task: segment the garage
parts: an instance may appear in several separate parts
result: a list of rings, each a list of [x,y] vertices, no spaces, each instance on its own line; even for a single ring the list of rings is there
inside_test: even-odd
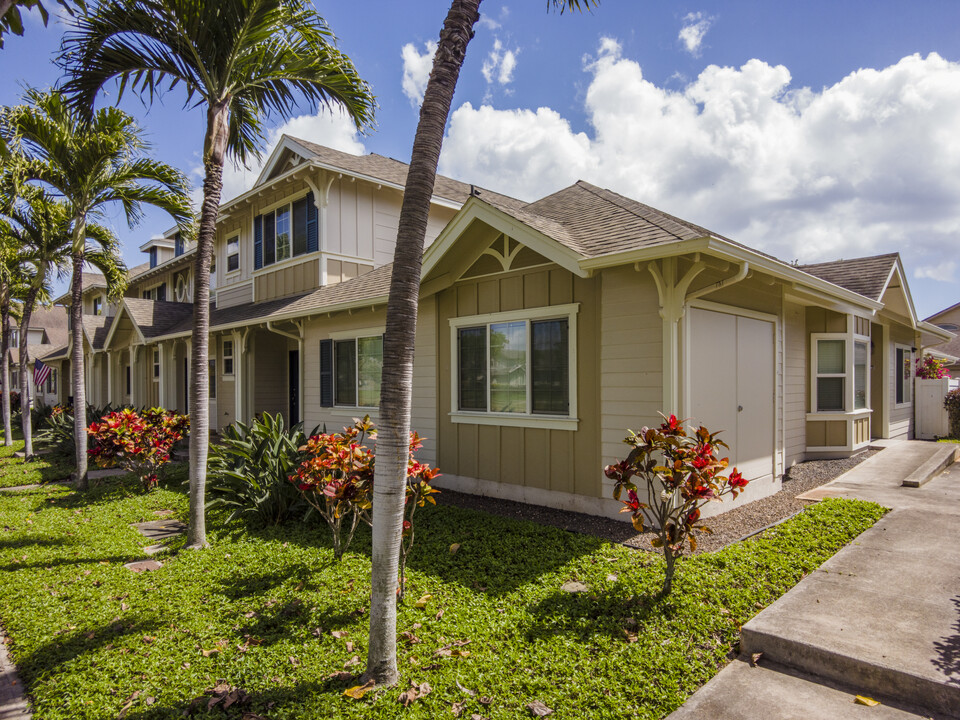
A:
[[[730,312],[691,307],[687,314],[687,387],[689,391],[686,402],[691,422],[703,424],[712,431],[722,430],[721,438],[730,445],[729,459],[749,481],[770,480],[775,477],[775,439],[776,377],[775,364],[776,338],[774,321]]]

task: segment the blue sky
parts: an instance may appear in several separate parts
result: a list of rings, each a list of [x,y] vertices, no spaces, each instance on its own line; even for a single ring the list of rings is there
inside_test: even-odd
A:
[[[960,2],[645,2],[608,0],[588,15],[546,13],[543,0],[504,3],[487,0],[462,72],[440,170],[459,179],[532,200],[582,177],[786,259],[807,262],[900,250],[919,312],[924,316],[960,300],[960,138]],[[381,2],[316,4],[378,97],[377,129],[357,138],[343,120],[305,116],[273,127],[346,150],[376,152],[408,161],[417,119],[416,95],[448,5],[441,0],[411,3]],[[196,183],[204,120],[198,111],[186,112],[176,91],[147,111],[135,99],[123,105],[140,119],[159,157],[190,173]],[[33,19],[24,38],[9,38],[0,54],[0,104],[16,103],[23,85],[48,86],[58,81],[55,58],[64,25],[54,22],[46,29]],[[133,232],[116,217],[128,264],[143,262],[136,246],[171,224],[161,214],[153,213]],[[227,195],[242,188],[256,170],[226,174]]]

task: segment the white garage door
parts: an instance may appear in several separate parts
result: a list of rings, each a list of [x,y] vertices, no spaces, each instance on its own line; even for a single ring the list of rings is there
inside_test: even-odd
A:
[[[688,314],[690,324],[689,387],[688,405],[692,422],[702,424],[712,431],[724,430],[720,437],[730,445],[729,459],[749,481],[773,476],[775,451],[775,335],[773,323],[746,317],[701,309],[691,309]]]

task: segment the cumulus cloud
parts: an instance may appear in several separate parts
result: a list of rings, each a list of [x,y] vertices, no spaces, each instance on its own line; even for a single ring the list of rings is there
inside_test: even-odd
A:
[[[701,12],[689,13],[682,20],[682,26],[678,34],[678,38],[686,51],[695,57],[699,57],[704,37],[714,21],[713,17],[707,16]]]
[[[914,277],[918,279],[929,279],[945,283],[954,282],[956,266],[956,262],[951,260],[938,263],[938,264],[919,267],[914,271]]]
[[[424,44],[424,52],[421,54],[413,43],[408,43],[403,46],[401,53],[403,65],[402,90],[409,99],[414,107],[418,107],[422,103],[423,97],[429,78],[433,63],[434,55],[437,49],[437,42],[427,40]]]
[[[551,108],[504,110],[466,104],[453,112],[440,163],[444,173],[528,200],[543,196],[581,178],[662,209],[787,260],[815,261],[899,250],[924,269],[919,277],[943,280],[953,276],[941,260],[955,249],[960,230],[960,136],[955,131],[955,119],[960,116],[960,65],[934,54],[909,56],[884,69],[860,69],[821,91],[792,87],[789,69],[754,59],[737,68],[708,65],[695,80],[678,89],[666,89],[646,79],[639,64],[623,56],[620,44],[604,37],[596,56],[585,60],[584,69],[591,77],[584,102],[591,133],[575,132],[568,121]]]
[[[303,115],[292,118],[269,132],[267,147],[260,162],[256,162],[248,168],[243,167],[237,168],[228,162],[224,168],[222,197],[223,201],[227,201],[250,189],[260,173],[265,162],[284,134],[299,138],[346,152],[361,154],[365,152],[365,147],[360,140],[353,123],[344,113],[322,111],[315,115]],[[192,197],[195,207],[199,208],[202,199],[203,165],[198,165],[191,171],[194,187]]]
[[[512,80],[516,64],[516,50],[505,49],[501,40],[497,38],[491,51],[483,62],[481,71],[487,83],[491,84],[495,82],[501,85],[509,84]]]

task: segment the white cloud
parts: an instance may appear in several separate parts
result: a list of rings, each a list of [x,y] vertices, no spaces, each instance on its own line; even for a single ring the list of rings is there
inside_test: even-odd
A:
[[[918,279],[929,279],[946,283],[953,282],[955,278],[956,261],[945,261],[936,264],[919,267],[914,271],[914,277]]]
[[[403,64],[402,87],[404,94],[410,99],[412,106],[417,107],[422,103],[423,97],[433,65],[433,60],[437,47],[437,42],[427,40],[424,44],[424,51],[422,55],[413,43],[408,43],[403,46],[401,53]]]
[[[644,78],[640,64],[623,56],[619,43],[605,37],[595,58],[586,58],[584,68],[592,76],[584,100],[590,133],[575,132],[568,121],[551,108],[503,110],[465,104],[453,113],[440,164],[443,173],[526,199],[538,198],[582,178],[677,215],[785,259],[808,262],[899,250],[926,270],[922,277],[941,280],[953,275],[942,267],[960,234],[960,137],[954,129],[960,113],[960,65],[934,54],[909,56],[884,69],[860,69],[821,91],[792,87],[789,69],[753,59],[738,68],[707,66],[694,81],[675,90],[661,87]]]
[[[516,57],[518,50],[505,49],[500,39],[496,38],[492,49],[482,64],[481,71],[487,83],[491,85],[495,82],[501,85],[509,84],[513,79],[513,75],[517,62]]]
[[[679,32],[678,37],[686,51],[695,57],[699,57],[704,37],[714,21],[713,17],[707,16],[701,12],[689,13],[682,20],[683,24]]]
[[[250,189],[258,176],[265,162],[279,141],[281,136],[285,134],[354,154],[361,154],[365,152],[365,146],[360,141],[353,122],[343,113],[339,111],[330,112],[323,110],[318,114],[294,117],[269,132],[267,146],[260,163],[255,163],[249,168],[237,168],[228,162],[224,168],[223,177],[222,200],[227,201]],[[194,187],[192,195],[195,207],[199,208],[202,199],[203,165],[198,165],[191,170]]]

